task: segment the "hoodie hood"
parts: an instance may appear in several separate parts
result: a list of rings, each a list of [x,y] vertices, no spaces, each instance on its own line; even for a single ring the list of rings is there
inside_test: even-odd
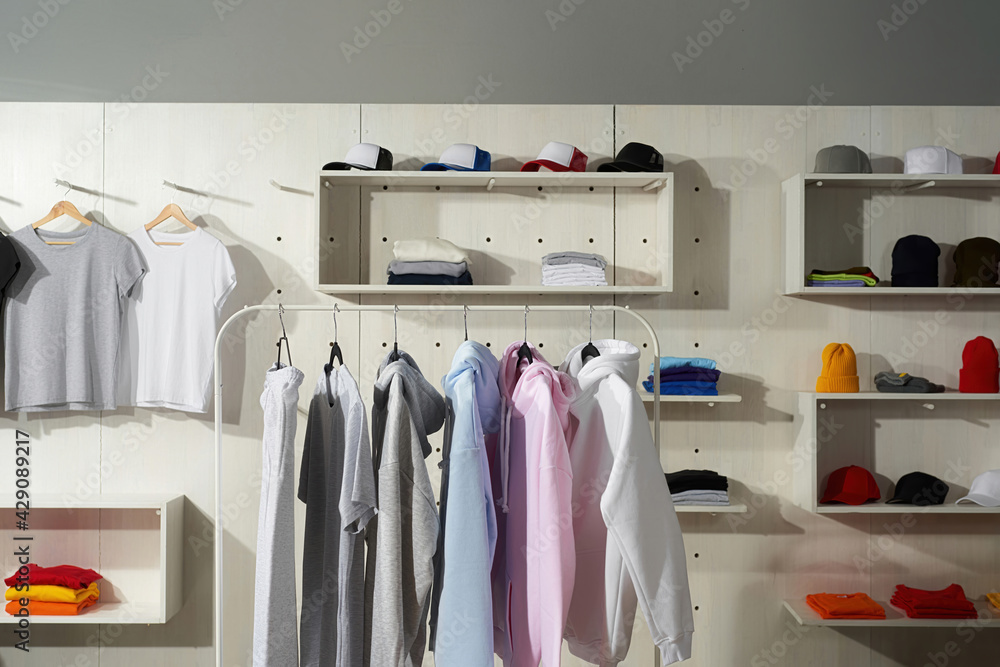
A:
[[[495,433],[500,429],[501,403],[500,389],[497,380],[500,364],[489,349],[480,343],[473,341],[466,341],[456,350],[450,372],[441,380],[447,394],[452,394],[460,378],[471,371],[474,384],[478,410],[484,433]]]
[[[400,359],[394,362],[390,361],[391,353],[387,354],[380,365],[374,387],[373,406],[378,409],[384,408],[389,400],[390,390],[394,380],[400,381],[403,398],[407,402],[411,416],[416,426],[425,459],[433,451],[427,437],[443,427],[446,412],[444,399],[424,377],[413,358],[404,351],[399,350]]]
[[[560,369],[579,382],[581,389],[586,389],[610,374],[616,374],[622,377],[629,386],[636,387],[639,379],[639,368],[640,350],[634,345],[626,341],[610,339],[593,341],[594,346],[599,350],[600,356],[591,358],[585,364],[580,356],[587,343],[583,343],[573,348],[568,354]]]

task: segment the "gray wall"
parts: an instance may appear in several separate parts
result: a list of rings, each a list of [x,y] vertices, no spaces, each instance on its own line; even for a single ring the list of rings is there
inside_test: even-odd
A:
[[[125,101],[460,102],[472,96],[495,103],[799,104],[807,102],[812,87],[832,93],[828,103],[839,105],[995,105],[999,103],[1000,5],[996,0],[659,0],[511,0],[372,0],[368,2],[330,2],[297,0],[5,0],[0,5],[0,99],[33,101]]]

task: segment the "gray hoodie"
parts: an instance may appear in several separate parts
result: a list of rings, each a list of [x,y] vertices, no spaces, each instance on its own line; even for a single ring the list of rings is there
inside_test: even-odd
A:
[[[418,667],[422,662],[426,644],[426,617],[434,574],[433,562],[439,531],[439,524],[433,492],[424,460],[432,451],[427,436],[441,429],[445,416],[445,400],[422,375],[410,355],[400,351],[400,360],[392,362],[386,357],[381,364],[375,384],[372,412],[372,439],[379,514],[369,522],[367,531],[368,557],[365,586],[366,646],[364,665],[374,667]]]

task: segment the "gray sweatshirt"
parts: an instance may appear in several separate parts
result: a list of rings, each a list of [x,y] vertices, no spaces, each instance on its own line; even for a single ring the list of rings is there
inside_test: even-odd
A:
[[[433,576],[433,559],[438,538],[439,524],[433,492],[424,460],[432,451],[427,436],[441,429],[445,416],[445,400],[422,375],[412,357],[401,351],[399,361],[390,363],[388,356],[382,362],[375,384],[372,412],[372,437],[379,514],[369,522],[367,531],[368,561],[365,584],[366,650],[364,665],[374,667],[418,667],[422,662],[426,644],[426,619]]]

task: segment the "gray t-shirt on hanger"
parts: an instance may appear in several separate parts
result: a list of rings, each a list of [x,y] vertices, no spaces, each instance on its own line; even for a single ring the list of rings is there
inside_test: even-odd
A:
[[[15,245],[22,267],[6,289],[7,304],[5,322],[5,405],[7,411],[107,410],[116,408],[116,381],[123,306],[144,270],[138,250],[125,236],[95,223],[88,227],[68,233],[49,232],[29,226],[20,229],[9,237]],[[45,241],[75,241],[70,245],[49,245]]]

